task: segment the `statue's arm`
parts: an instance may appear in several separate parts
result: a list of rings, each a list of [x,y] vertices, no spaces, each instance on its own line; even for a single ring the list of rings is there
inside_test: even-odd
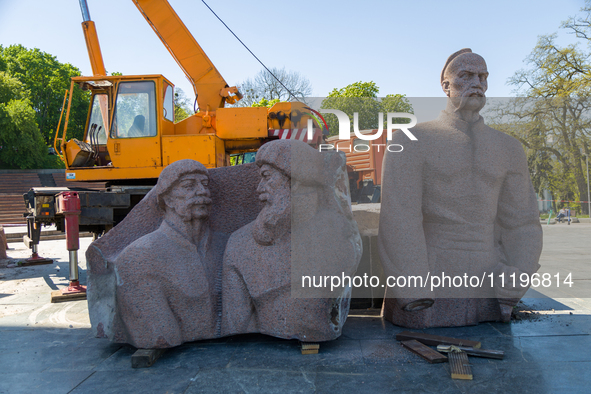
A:
[[[222,331],[223,335],[231,335],[252,332],[256,332],[257,327],[254,327],[255,315],[256,311],[244,280],[237,267],[231,264],[230,259],[225,257],[223,270],[222,281]],[[257,264],[254,260],[252,264]]]
[[[525,154],[519,142],[515,141],[509,152],[511,159],[507,174],[502,186],[497,211],[497,222],[500,228],[500,235],[501,247],[505,255],[508,268],[501,265],[500,269],[509,274],[514,272],[518,275],[522,273],[533,274],[540,268],[538,262],[542,249],[542,229],[540,224],[538,206],[529,173]]]
[[[403,152],[386,152],[383,164],[382,187],[382,197],[379,228],[378,245],[381,260],[387,275],[426,275],[429,270],[427,250],[423,228],[422,200],[423,194],[423,160],[422,153],[419,148],[420,141],[414,142],[409,140],[399,132],[393,136],[393,143],[399,143],[404,146]]]
[[[118,279],[117,290],[117,303],[121,318],[125,326],[131,344],[139,348],[157,348],[179,346],[182,342],[182,334],[177,320],[169,306],[165,293],[162,289],[163,283],[157,276],[159,271],[154,271],[155,264],[149,263],[155,258],[141,250],[125,250],[117,260]]]

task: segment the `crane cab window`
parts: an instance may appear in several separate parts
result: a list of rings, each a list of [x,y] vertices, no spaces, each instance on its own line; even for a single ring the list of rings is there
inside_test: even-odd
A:
[[[173,94],[173,87],[165,83],[164,86],[165,86],[165,90],[163,108],[164,118],[170,121],[174,121],[174,110],[173,99],[174,95]]]
[[[154,81],[136,81],[134,82],[122,82],[119,84],[116,102],[114,119],[110,133],[112,138],[135,138],[156,136],[157,132],[156,119],[156,91]]]
[[[95,94],[93,97],[91,114],[86,135],[86,142],[92,144],[97,144],[104,145],[107,141],[106,129],[105,125],[107,124],[108,116],[108,96],[105,94]]]
[[[364,140],[358,139],[357,138],[353,140],[353,147],[355,150],[355,152],[366,152],[370,150],[369,144],[372,142]]]

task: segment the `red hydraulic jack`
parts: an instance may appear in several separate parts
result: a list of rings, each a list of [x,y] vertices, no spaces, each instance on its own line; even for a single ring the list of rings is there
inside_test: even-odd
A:
[[[65,228],[66,232],[67,248],[69,252],[69,287],[51,292],[51,303],[68,301],[86,299],[86,287],[79,284],[78,267],[79,231],[80,200],[77,192],[62,192],[57,195],[57,203],[56,212],[64,214],[65,218]]]

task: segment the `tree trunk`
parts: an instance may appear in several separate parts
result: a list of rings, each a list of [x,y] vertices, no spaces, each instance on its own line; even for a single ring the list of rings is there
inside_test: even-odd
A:
[[[581,156],[579,153],[579,157],[574,167],[575,171],[575,178],[579,192],[579,201],[587,201],[588,197],[587,181],[585,176],[583,172],[583,167],[581,163]],[[588,203],[581,203],[581,212],[587,215],[589,214],[588,209]]]

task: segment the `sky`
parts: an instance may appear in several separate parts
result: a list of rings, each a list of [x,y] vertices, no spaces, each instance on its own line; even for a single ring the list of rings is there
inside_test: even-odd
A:
[[[487,97],[514,96],[514,87],[507,85],[507,79],[526,66],[524,60],[536,45],[538,36],[558,32],[558,44],[565,45],[578,41],[559,27],[562,21],[576,14],[584,4],[583,0],[550,1],[546,0],[448,1],[421,0],[411,1],[267,1],[205,0],[211,7],[268,67],[281,67],[298,72],[310,80],[314,96],[324,97],[334,88],[341,88],[356,81],[374,81],[380,89],[379,96],[390,94],[405,94],[409,97],[443,97],[438,77],[446,59],[454,51],[467,47],[486,58],[489,74]],[[87,0],[91,18],[95,22],[107,71],[128,74],[163,74],[190,97],[194,97],[191,85],[131,0]],[[92,75],[81,26],[82,18],[78,0],[0,0],[0,45],[21,44],[28,48],[37,48],[79,68],[83,75]],[[228,83],[234,86],[253,76],[263,68],[215,17],[200,0],[168,0]]]

